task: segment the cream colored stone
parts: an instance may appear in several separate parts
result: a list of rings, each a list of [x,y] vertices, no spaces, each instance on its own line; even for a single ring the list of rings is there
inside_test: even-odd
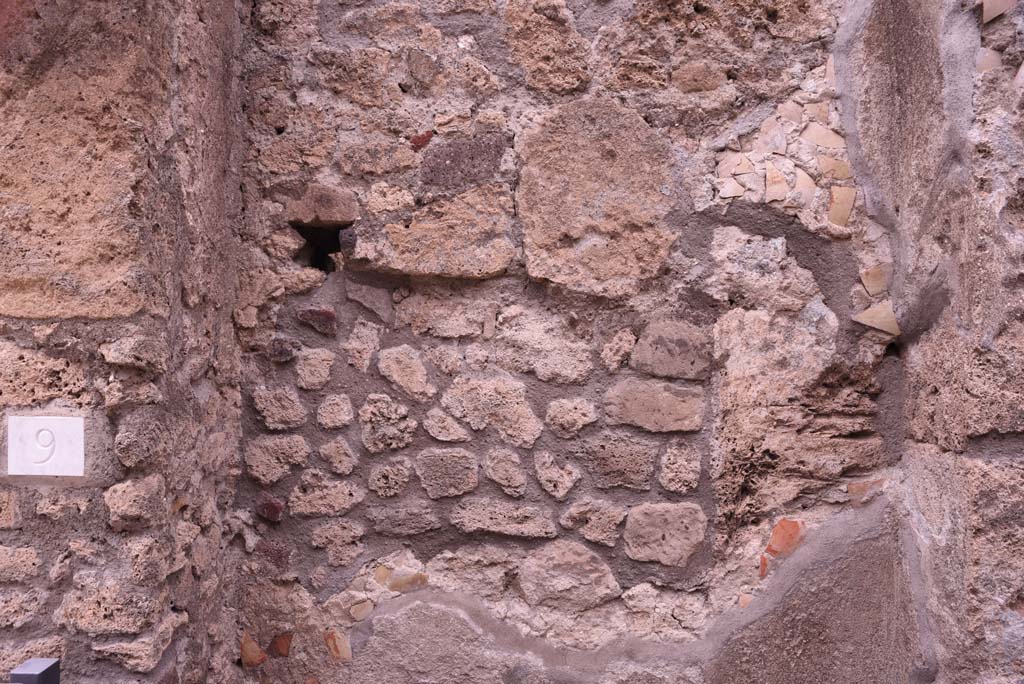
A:
[[[652,561],[669,566],[684,567],[703,542],[708,519],[699,506],[691,503],[644,503],[631,508],[627,516],[624,537],[626,556],[639,561]]]
[[[543,431],[543,424],[533,412],[526,397],[526,386],[508,374],[460,375],[442,397],[441,405],[454,416],[466,422],[474,430],[493,428],[502,440],[514,446],[531,447]]]
[[[398,389],[409,397],[419,401],[424,401],[436,395],[436,387],[429,382],[427,371],[419,351],[407,345],[381,350],[378,355],[378,371]]]
[[[424,490],[429,498],[434,499],[457,496],[473,491],[478,485],[478,467],[476,455],[464,449],[450,448],[446,449],[425,449],[416,456],[414,463],[416,473]]]
[[[846,226],[848,222],[853,209],[856,196],[856,188],[840,186],[833,186],[831,189],[831,200],[828,212],[828,218],[830,222],[839,226]]]
[[[317,424],[324,429],[339,429],[351,424],[355,417],[354,410],[350,398],[343,394],[333,394],[327,396],[319,406],[317,412]]]
[[[126,642],[94,643],[91,649],[101,657],[111,660],[134,672],[147,673],[156,669],[164,654],[170,645],[176,629],[188,623],[188,614],[183,612],[170,612],[160,623],[154,631],[135,640]]]
[[[361,371],[365,372],[369,369],[373,356],[379,351],[382,327],[360,318],[356,322],[343,348],[347,352],[349,364]]]
[[[839,149],[845,149],[846,145],[844,138],[832,130],[816,122],[812,121],[804,128],[800,135],[801,138],[820,147]]]
[[[864,325],[886,332],[894,336],[900,335],[900,329],[890,299],[873,305],[865,310],[852,317],[853,320]]]
[[[701,452],[691,444],[682,442],[673,442],[667,446],[662,456],[658,476],[658,481],[661,486],[668,491],[680,494],[684,494],[693,490],[698,486],[701,472]]]
[[[559,465],[551,451],[536,451],[534,455],[534,464],[536,476],[542,488],[557,501],[564,501],[570,491],[581,478],[581,473],[578,467],[571,463]]]
[[[704,400],[703,391],[699,388],[656,381],[628,378],[618,382],[604,394],[604,412],[609,425],[629,424],[654,432],[693,431],[699,430],[703,422]]]
[[[500,183],[471,189],[450,199],[441,199],[418,210],[409,223],[390,223],[379,229],[359,231],[353,257],[368,262],[373,268],[416,276],[431,276],[480,279],[498,275],[511,264],[517,253],[511,239],[513,204],[509,189]]]
[[[373,465],[368,480],[368,487],[380,497],[387,498],[397,496],[403,492],[411,479],[412,467],[408,459],[398,459],[387,463]]]
[[[638,339],[631,330],[627,328],[623,328],[617,332],[603,347],[601,353],[601,359],[607,370],[614,373],[621,367],[630,354]]]
[[[619,526],[625,518],[627,513],[627,507],[612,502],[587,497],[576,501],[564,512],[558,523],[567,529],[578,529],[580,533],[586,540],[614,548],[619,538]]]
[[[453,418],[442,410],[436,407],[429,410],[423,422],[423,427],[430,436],[440,441],[447,442],[465,442],[471,439],[471,434]]]
[[[525,493],[528,481],[521,464],[520,456],[514,451],[504,448],[498,448],[489,450],[483,460],[483,470],[486,477],[494,482],[508,495],[514,497],[521,497]]]
[[[315,529],[311,536],[311,545],[315,548],[326,549],[328,557],[328,564],[335,567],[348,565],[357,559],[364,549],[363,545],[360,541],[366,531],[361,524],[347,520],[340,520],[322,524]]]
[[[408,190],[381,182],[372,184],[367,202],[367,207],[370,211],[375,213],[399,211],[413,207],[415,203],[414,197]]]
[[[310,449],[305,439],[298,435],[283,435],[279,436],[261,436],[249,442],[244,451],[244,458],[248,474],[262,485],[273,484],[288,474],[292,466],[297,465],[302,466],[306,464]]]
[[[0,546],[0,583],[13,582],[21,582],[37,576],[42,562],[36,549],[29,547],[20,547]]]
[[[308,349],[300,352],[297,356],[296,369],[298,386],[302,389],[309,390],[319,390],[326,386],[330,380],[330,375],[335,359],[335,354],[325,349]]]
[[[359,420],[363,445],[372,453],[377,454],[389,450],[399,449],[409,445],[418,426],[417,421],[408,417],[409,412],[408,407],[396,401],[386,394],[369,394],[359,412]]]
[[[762,122],[757,135],[754,138],[752,146],[755,153],[766,154],[776,154],[785,155],[787,145],[785,132],[781,126],[777,117],[771,116]]]
[[[457,529],[465,533],[486,532],[515,537],[538,538],[553,538],[558,534],[548,512],[536,507],[516,504],[496,499],[482,498],[467,498],[460,501],[450,514],[450,521]]]
[[[529,276],[556,282],[572,290],[600,296],[616,297],[633,293],[661,268],[676,237],[664,222],[673,205],[671,169],[673,162],[668,138],[651,128],[638,113],[607,97],[585,97],[556,108],[537,127],[524,135],[522,150],[523,164],[517,189],[517,208],[524,225],[524,248]]]
[[[256,409],[268,429],[273,430],[281,430],[303,426],[307,421],[307,412],[298,394],[291,388],[275,389],[260,387],[253,392],[253,401]]]
[[[339,436],[320,446],[318,450],[321,459],[326,462],[333,473],[340,475],[349,475],[358,463],[356,455],[345,438]]]
[[[568,9],[564,0],[508,0],[505,11],[506,38],[513,58],[525,71],[527,85],[533,89],[556,93],[569,93],[583,88],[590,80],[587,59],[590,47],[575,29],[572,12]]]
[[[160,600],[117,581],[93,582],[91,576],[85,586],[66,592],[63,596],[62,602],[54,617],[56,623],[94,636],[139,633],[154,622],[160,608]]]
[[[169,512],[165,481],[162,475],[154,474],[144,478],[126,481],[112,486],[105,491],[103,497],[109,512],[109,525],[116,531],[128,531],[142,529],[161,521]]]
[[[558,540],[546,544],[529,554],[520,565],[518,575],[519,589],[527,603],[533,606],[545,606],[575,613],[584,611],[613,599],[621,594],[621,589],[610,569],[600,557],[580,543],[568,540]]]
[[[309,517],[318,516],[335,516],[342,515],[365,499],[366,490],[351,482],[336,480],[320,470],[308,470],[303,473],[301,481],[290,493],[288,501],[288,508],[293,515]]]
[[[556,435],[565,439],[569,439],[576,436],[582,428],[597,421],[598,417],[597,409],[591,401],[581,398],[570,398],[568,399],[557,399],[548,404],[545,418],[545,422]]]

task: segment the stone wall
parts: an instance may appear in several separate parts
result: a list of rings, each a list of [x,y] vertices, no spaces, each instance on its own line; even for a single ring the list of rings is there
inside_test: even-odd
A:
[[[69,412],[87,417],[87,478],[55,481],[3,477],[0,492],[0,672],[26,655],[62,654],[70,681],[369,682],[1008,682],[1020,678],[1024,593],[1021,577],[1019,323],[1022,11],[1012,2],[927,2],[579,0],[314,0],[91,2],[14,2],[0,11],[3,56],[0,209],[0,408],[9,415]]]

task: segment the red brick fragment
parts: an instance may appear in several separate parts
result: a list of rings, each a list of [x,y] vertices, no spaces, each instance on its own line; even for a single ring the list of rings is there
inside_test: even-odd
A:
[[[419,151],[429,144],[433,136],[433,131],[425,131],[425,132],[414,135],[410,137],[410,142],[412,147],[415,151]]]

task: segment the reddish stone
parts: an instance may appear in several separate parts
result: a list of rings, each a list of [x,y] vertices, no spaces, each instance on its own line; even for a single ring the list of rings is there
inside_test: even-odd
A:
[[[274,637],[268,649],[269,655],[275,658],[285,658],[289,656],[291,646],[293,638],[293,633],[287,632],[278,635]]]
[[[350,643],[348,637],[334,629],[327,629],[324,633],[324,640],[328,652],[334,660],[345,663],[352,661],[352,653]]]
[[[301,348],[301,342],[292,338],[280,336],[275,336],[267,346],[265,353],[268,359],[274,363],[279,364],[285,363],[294,359],[297,353]]]
[[[332,308],[322,307],[308,307],[298,311],[296,315],[297,320],[311,327],[322,334],[334,337],[337,333],[337,316],[335,312]]]
[[[789,556],[799,545],[803,539],[805,527],[804,523],[798,520],[783,518],[773,528],[765,553],[774,558]]]
[[[286,506],[285,502],[279,499],[268,492],[261,491],[258,496],[255,507],[255,512],[261,517],[271,522],[280,522],[283,518],[283,514]]]
[[[419,151],[429,144],[433,136],[433,131],[427,131],[422,133],[414,135],[410,137],[410,142],[414,150]]]
[[[240,645],[240,655],[243,666],[251,668],[257,667],[267,660],[268,656],[259,645],[247,632],[243,632]]]

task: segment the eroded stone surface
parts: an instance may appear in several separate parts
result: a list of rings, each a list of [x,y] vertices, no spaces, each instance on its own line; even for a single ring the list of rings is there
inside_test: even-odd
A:
[[[531,276],[550,280],[576,291],[613,297],[635,293],[643,281],[655,275],[664,261],[675,238],[663,223],[673,204],[669,194],[671,160],[667,143],[637,113],[608,98],[591,98],[558,108],[525,138],[522,150],[524,164],[516,196],[525,228],[524,244],[527,268]]]
[[[700,507],[694,504],[644,503],[630,509],[623,534],[626,555],[637,561],[652,561],[671,566],[684,566],[703,542],[707,521],[706,517]]]

